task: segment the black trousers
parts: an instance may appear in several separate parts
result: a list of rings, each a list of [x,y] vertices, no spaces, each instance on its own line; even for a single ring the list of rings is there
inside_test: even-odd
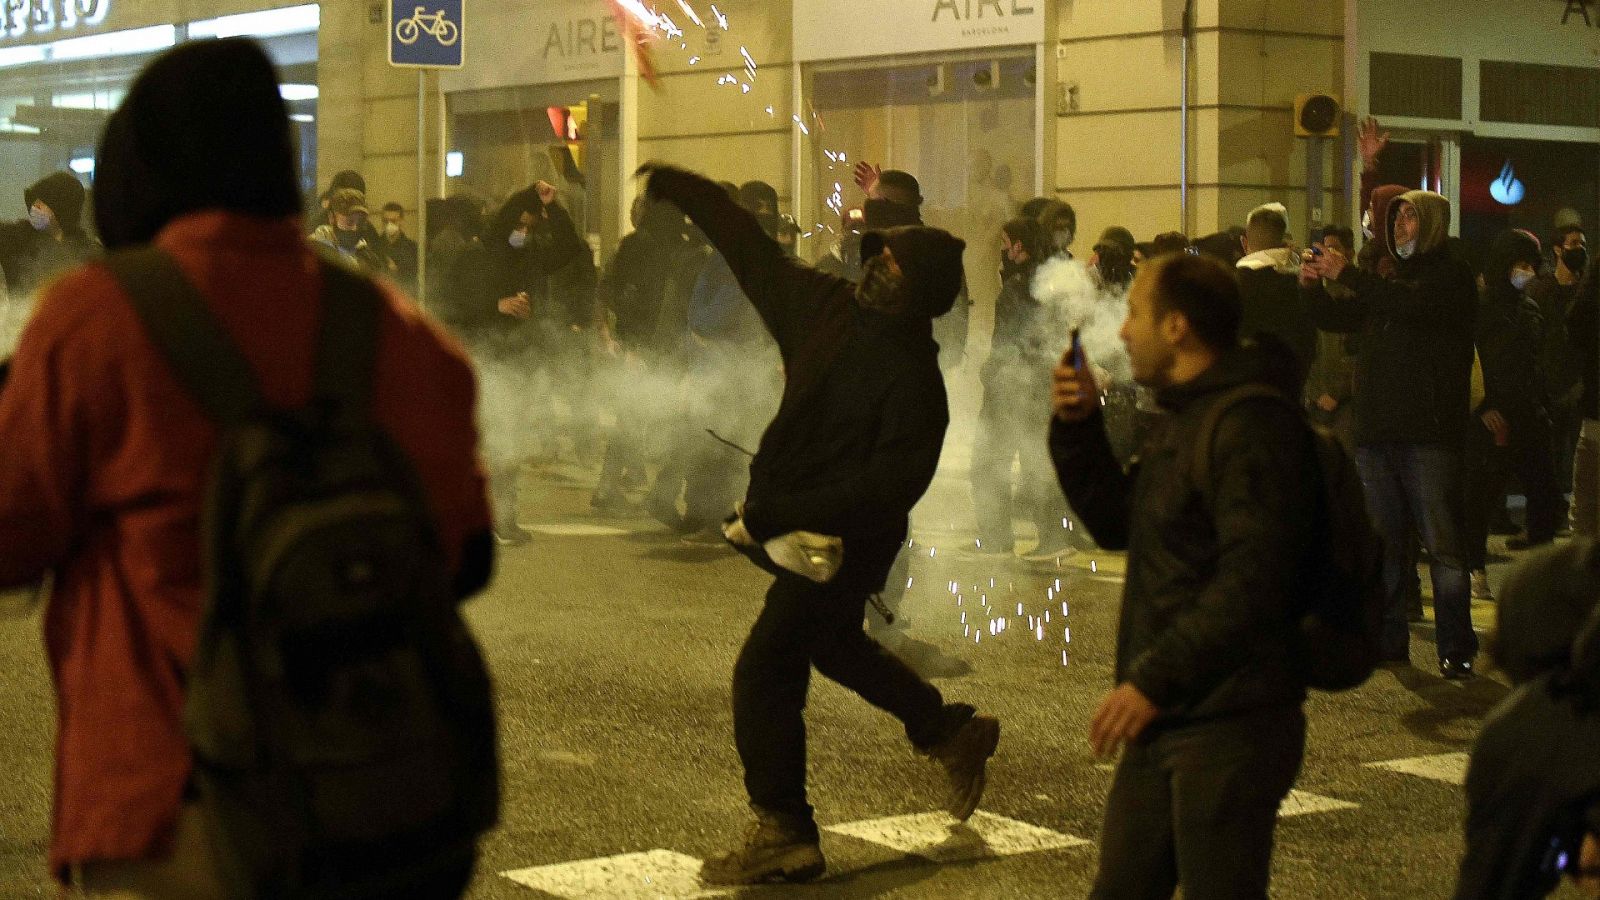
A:
[[[1168,900],[1181,883],[1185,900],[1249,900],[1267,897],[1274,830],[1279,807],[1297,777],[1305,750],[1305,716],[1296,706],[1276,708],[1202,723],[1171,728],[1126,749],[1117,768],[1107,804],[1098,875],[1091,896],[1096,899]]]
[[[945,707],[940,692],[862,631],[867,591],[816,584],[799,576],[783,575],[774,581],[736,663],[733,682],[733,708],[736,745],[745,771],[745,783],[752,803],[772,813],[810,823],[812,810],[806,799],[806,737],[803,716],[812,668],[901,720],[914,747],[929,749],[972,714],[970,708]]]
[[[1514,471],[1526,495],[1526,529],[1529,540],[1538,543],[1550,541],[1563,524],[1567,513],[1565,500],[1559,488],[1551,442],[1546,439],[1551,427],[1548,418],[1539,412],[1510,416],[1510,441],[1507,447],[1496,447],[1491,434],[1477,421],[1470,423],[1464,450],[1466,493],[1464,524],[1466,561],[1470,569],[1485,569],[1488,532],[1497,507],[1503,511],[1507,481]]]

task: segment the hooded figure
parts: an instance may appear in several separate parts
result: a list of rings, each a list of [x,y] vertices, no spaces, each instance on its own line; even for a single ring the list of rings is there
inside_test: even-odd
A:
[[[1530,557],[1514,570],[1502,592],[1493,649],[1497,660],[1516,688],[1489,713],[1472,749],[1466,780],[1466,844],[1455,900],[1519,900],[1546,896],[1559,886],[1562,862],[1574,870],[1600,840],[1600,604],[1600,547],[1591,540],[1582,540]]]
[[[681,208],[725,259],[780,348],[787,379],[778,412],[759,442],[744,503],[724,526],[728,541],[776,576],[735,667],[733,696],[736,742],[759,827],[750,832],[745,845],[705,863],[703,880],[723,884],[817,877],[825,867],[806,790],[804,706],[812,666],[899,718],[916,748],[944,764],[950,800],[947,810],[961,820],[971,815],[982,792],[984,765],[999,739],[999,723],[967,706],[945,705],[939,691],[862,631],[868,596],[880,590],[907,533],[909,512],[933,480],[948,421],[948,409],[931,322],[949,311],[961,289],[963,241],[935,228],[904,226],[863,235],[864,274],[859,286],[791,259],[720,186],[694,173],[670,167],[649,167],[648,193]],[[831,576],[814,578],[775,561],[769,548],[808,533],[842,539],[842,562]]]
[[[81,223],[86,194],[82,185],[71,172],[60,171],[47,176],[23,191],[27,218],[0,225],[0,267],[3,271],[7,293],[18,300],[26,297],[52,276],[99,255],[100,247],[83,229]]]

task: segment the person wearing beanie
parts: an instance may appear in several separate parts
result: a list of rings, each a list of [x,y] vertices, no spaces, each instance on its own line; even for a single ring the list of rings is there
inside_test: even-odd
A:
[[[71,172],[58,171],[31,185],[23,193],[27,214],[25,218],[0,225],[0,266],[4,275],[6,292],[12,299],[24,299],[55,275],[99,255],[101,247],[81,226],[86,194],[84,187]]]
[[[881,589],[907,534],[909,512],[933,481],[948,421],[948,408],[932,321],[950,310],[962,286],[964,242],[938,229],[911,225],[863,234],[864,275],[859,286],[788,257],[752,216],[709,179],[679,168],[649,164],[647,192],[682,209],[725,259],[779,347],[787,378],[779,410],[759,442],[745,499],[724,527],[728,541],[776,576],[734,668],[733,705],[735,738],[756,823],[740,846],[705,863],[701,879],[715,885],[813,879],[825,870],[812,808],[807,802],[804,709],[812,667],[903,721],[913,746],[943,766],[948,792],[947,810],[959,820],[971,816],[981,798],[987,762],[999,740],[999,722],[964,704],[947,704],[939,691],[862,630],[868,598]],[[776,563],[764,548],[803,534],[841,539],[843,558],[835,573],[815,580]]]
[[[207,598],[202,519],[215,458],[226,439],[147,327],[125,285],[110,266],[91,261],[45,287],[0,399],[0,591],[55,576],[42,625],[56,698],[55,776],[48,862],[66,897],[210,898],[257,895],[235,862],[249,852],[215,813],[224,803],[197,771],[185,713]],[[184,42],[145,67],[107,122],[97,155],[96,220],[112,251],[155,249],[168,268],[159,284],[177,293],[186,281],[216,335],[234,345],[265,402],[278,409],[300,411],[312,402],[314,360],[328,299],[316,252],[304,238],[292,129],[273,65],[260,45],[244,38]],[[464,600],[488,584],[493,553],[489,513],[478,456],[473,372],[455,342],[388,283],[365,284],[375,335],[370,418],[409,465],[456,600]],[[405,897],[459,897],[471,877],[473,841],[436,841],[406,844],[404,864],[415,867]],[[362,854],[320,857],[318,895],[377,896],[353,882],[395,872],[395,855],[364,845]],[[306,896],[291,885],[273,896]],[[375,822],[395,813],[364,810]]]

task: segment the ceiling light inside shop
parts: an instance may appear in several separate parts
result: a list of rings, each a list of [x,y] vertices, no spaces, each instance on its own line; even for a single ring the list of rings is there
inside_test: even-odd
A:
[[[285,101],[297,101],[316,100],[319,95],[318,85],[310,84],[285,83],[280,85],[280,94]]]
[[[461,177],[464,167],[464,156],[462,152],[448,152],[446,156],[446,173],[447,177]]]
[[[240,36],[267,37],[314,32],[318,30],[320,23],[320,7],[317,3],[286,8],[226,16],[194,22],[189,25],[190,38],[222,38]]]
[[[173,25],[161,25],[145,28],[60,40],[48,45],[49,58],[53,61],[88,59],[153,52],[173,46],[176,41],[176,31]]]
[[[315,121],[315,116],[308,114],[293,114],[289,117],[292,121],[300,123],[311,123]]]
[[[0,67],[6,67],[24,65],[42,62],[46,59],[45,45],[28,45],[14,47],[0,48]]]
[[[82,175],[90,175],[95,171],[96,165],[94,158],[74,158],[69,163],[69,167],[72,171]]]

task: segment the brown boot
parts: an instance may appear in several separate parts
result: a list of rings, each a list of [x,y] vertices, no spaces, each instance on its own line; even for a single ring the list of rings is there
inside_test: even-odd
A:
[[[981,799],[986,783],[986,763],[996,750],[1000,733],[1000,723],[992,716],[973,715],[945,740],[929,749],[927,754],[944,767],[948,783],[946,811],[959,821],[965,821],[974,813]]]
[[[793,882],[811,881],[824,873],[826,864],[819,845],[819,837],[814,823],[808,828],[789,817],[778,815],[752,805],[757,818],[747,829],[741,846],[729,852],[704,860],[700,875],[702,882],[709,885],[731,885],[754,884],[778,880]]]

